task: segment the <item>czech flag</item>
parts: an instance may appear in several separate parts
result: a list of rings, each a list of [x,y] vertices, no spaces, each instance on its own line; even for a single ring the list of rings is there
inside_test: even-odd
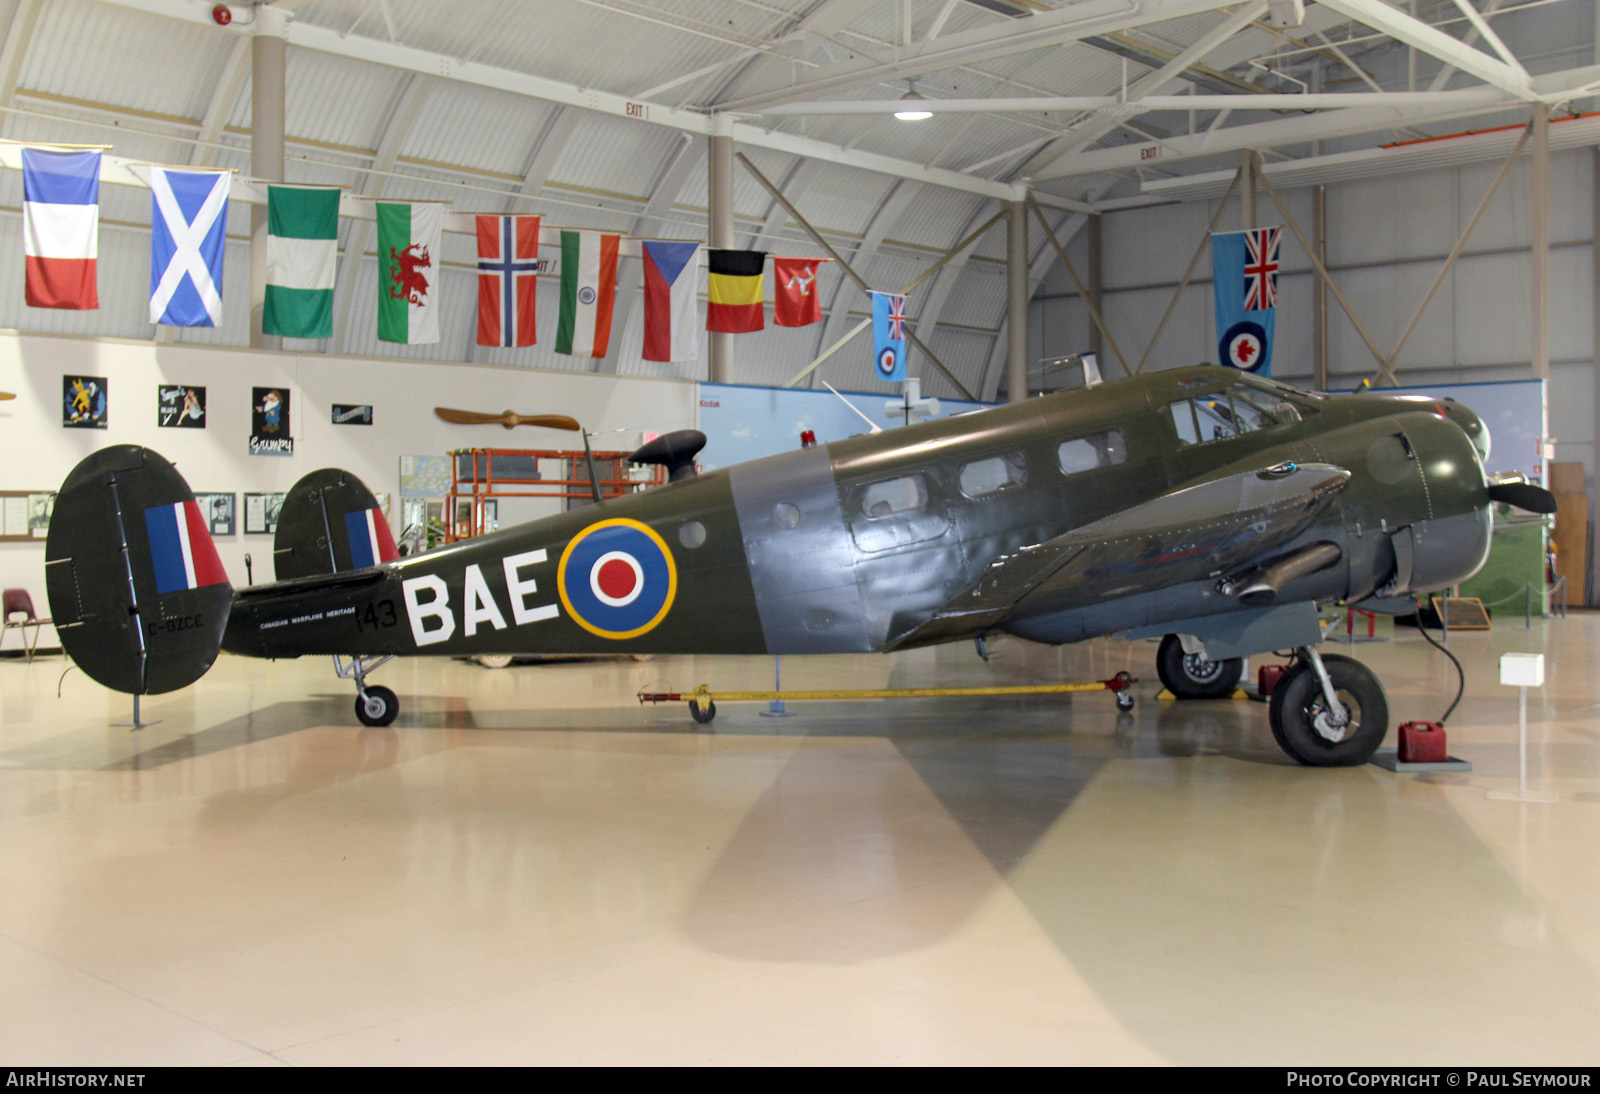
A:
[[[383,562],[396,560],[400,557],[394,543],[393,537],[385,518],[378,508],[345,513],[345,519],[353,567],[359,569],[371,567]]]
[[[84,310],[98,309],[97,274],[98,204],[101,158],[100,151],[61,152],[25,147],[21,152],[24,184],[24,248],[26,267],[25,302],[32,307]]]
[[[227,584],[228,580],[197,503],[192,500],[147,508],[144,512],[158,594],[162,595],[217,584]]]
[[[763,275],[766,252],[712,249],[707,252],[709,268],[707,330],[726,333],[742,333],[760,330],[764,328],[763,297]]]
[[[643,359],[660,362],[697,360],[699,356],[696,279],[698,242],[646,241],[641,242],[644,264],[645,311]]]

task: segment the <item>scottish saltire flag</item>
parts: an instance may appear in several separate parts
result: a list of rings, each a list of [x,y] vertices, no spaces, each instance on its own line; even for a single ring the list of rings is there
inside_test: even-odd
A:
[[[192,500],[147,508],[144,512],[158,595],[162,595],[217,584],[225,584],[228,580],[197,503]]]
[[[175,326],[217,327],[221,322],[223,269],[228,200],[232,174],[225,171],[190,171],[151,166],[150,173],[152,196],[152,240],[150,322]]]
[[[905,295],[873,292],[872,299],[875,374],[881,381],[900,382],[906,380],[906,338]]]
[[[26,268],[25,300],[32,307],[85,310],[98,309],[97,277],[98,203],[101,157],[100,151],[62,152],[24,147],[21,153],[24,184],[24,248]]]
[[[1212,244],[1216,325],[1219,336],[1218,350],[1221,363],[1269,377],[1274,329],[1281,226],[1237,232],[1212,234]]]
[[[661,362],[697,360],[699,356],[697,313],[697,256],[700,244],[696,242],[646,241],[641,242],[644,271],[645,311],[643,359]]]
[[[375,508],[346,513],[345,519],[353,566],[358,569],[374,566],[381,562],[394,560],[400,557],[394,543],[393,536],[381,511]]]
[[[520,347],[536,344],[535,308],[537,283],[540,216],[477,215],[476,219],[478,286],[478,313],[477,344],[481,346]]]

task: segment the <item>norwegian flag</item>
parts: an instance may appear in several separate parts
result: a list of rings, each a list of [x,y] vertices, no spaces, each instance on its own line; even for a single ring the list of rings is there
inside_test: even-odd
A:
[[[1246,255],[1244,270],[1244,310],[1261,310],[1275,308],[1281,234],[1281,225],[1244,232]]]
[[[476,219],[478,250],[479,309],[477,343],[482,346],[517,347],[534,345],[536,341],[535,314],[536,280],[539,266],[538,251],[540,220],[539,216],[510,216],[478,215]]]

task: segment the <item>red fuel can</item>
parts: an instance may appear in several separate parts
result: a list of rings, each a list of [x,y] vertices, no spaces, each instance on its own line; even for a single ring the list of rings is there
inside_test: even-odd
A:
[[[1448,758],[1445,729],[1438,724],[1421,721],[1402,723],[1399,730],[1399,740],[1398,759],[1404,763],[1430,763],[1445,762]]]
[[[1263,665],[1258,668],[1257,684],[1259,693],[1262,697],[1269,697],[1287,671],[1287,666],[1281,665]]]

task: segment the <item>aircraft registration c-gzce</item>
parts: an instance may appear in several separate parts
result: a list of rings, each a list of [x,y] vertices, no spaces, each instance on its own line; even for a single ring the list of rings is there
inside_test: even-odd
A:
[[[367,683],[367,674],[393,655],[512,653],[685,653],[778,654],[887,652],[1003,632],[1050,644],[1106,635],[1165,636],[1158,658],[1162,680],[1182,697],[1231,693],[1244,656],[1293,647],[1297,660],[1274,692],[1269,717],[1277,741],[1294,760],[1319,766],[1363,763],[1385,737],[1389,715],[1381,682],[1358,661],[1319,653],[1318,607],[1337,602],[1393,612],[1411,610],[1410,594],[1442,589],[1474,574],[1488,555],[1493,500],[1550,513],[1553,496],[1516,478],[1485,475],[1489,431],[1470,409],[1422,397],[1313,394],[1227,369],[1196,365],[784,453],[696,476],[692,462],[706,438],[691,429],[661,436],[633,457],[670,468],[669,484],[402,559],[370,491],[351,474],[327,469],[304,477],[285,501],[275,543],[276,582],[233,590],[187,485],[168,461],[142,446],[107,447],[79,463],[60,490],[47,543],[47,593],[65,651],[97,682],[131,694],[164,693],[198,680],[222,650],[264,659],[328,653],[357,686],[356,714],[364,724],[389,724],[399,708],[393,691]]]

